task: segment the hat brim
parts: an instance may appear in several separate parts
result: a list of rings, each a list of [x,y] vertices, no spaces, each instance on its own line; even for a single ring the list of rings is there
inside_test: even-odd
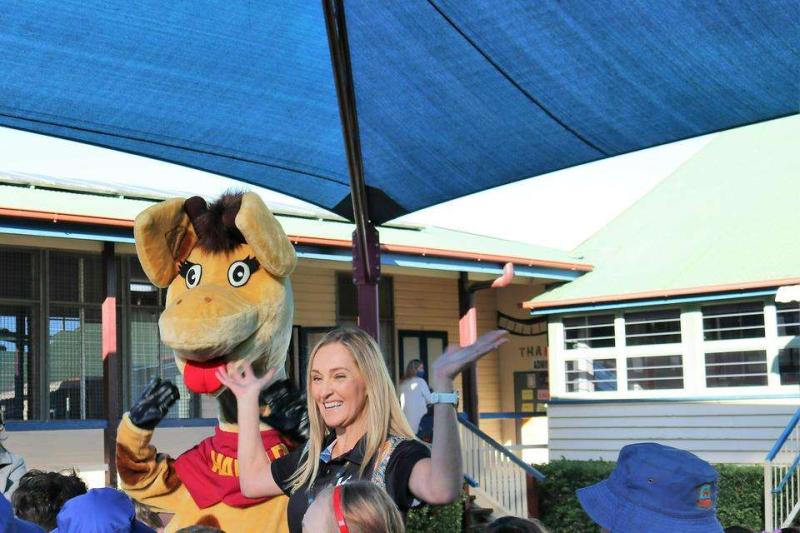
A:
[[[596,484],[578,490],[576,494],[579,501],[584,510],[592,519],[596,523],[613,533],[640,533],[645,531],[649,533],[675,533],[679,531],[683,533],[723,533],[723,529],[719,521],[713,515],[700,519],[691,519],[672,517],[643,507],[637,506],[616,495],[609,489],[607,479]]]

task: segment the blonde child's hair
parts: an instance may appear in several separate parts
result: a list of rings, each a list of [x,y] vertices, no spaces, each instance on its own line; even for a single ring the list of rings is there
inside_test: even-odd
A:
[[[401,515],[397,507],[385,491],[375,483],[363,480],[345,483],[341,487],[341,509],[350,533],[404,533],[405,529]],[[328,487],[316,497],[323,498],[330,513],[329,518],[332,525],[336,524],[332,500],[333,487]],[[339,531],[334,526],[333,531]]]

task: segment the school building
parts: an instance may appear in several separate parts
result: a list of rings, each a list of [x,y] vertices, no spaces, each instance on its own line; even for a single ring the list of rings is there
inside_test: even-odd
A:
[[[549,458],[615,460],[621,447],[632,442],[655,441],[685,449],[715,463],[762,463],[800,405],[800,303],[792,298],[776,297],[780,288],[800,284],[800,149],[800,118],[791,117],[725,132],[613,221],[573,251],[573,255],[593,265],[593,270],[570,282],[537,295],[525,304],[533,316],[548,319],[550,398],[549,407]]]
[[[103,333],[116,329],[117,354],[122,363],[122,382],[110,384],[121,391],[123,407],[129,406],[153,375],[173,379],[183,395],[155,434],[154,445],[175,456],[214,431],[216,408],[214,399],[192,395],[183,387],[170,350],[160,343],[157,324],[166,293],[150,284],[137,261],[132,235],[133,218],[144,209],[163,198],[146,191],[109,189],[93,184],[0,174],[0,407],[6,416],[10,450],[23,455],[29,466],[44,469],[79,468],[93,485],[102,485],[106,470],[103,445],[106,397],[101,356]],[[477,319],[479,333],[502,326],[512,332],[511,341],[479,362],[478,371],[480,429],[530,462],[546,461],[546,402],[549,397],[546,321],[530,317],[520,304],[543,292],[550,284],[573,280],[592,267],[561,251],[431,227],[388,225],[380,227],[382,272],[380,287],[381,343],[391,375],[398,381],[408,360],[420,357],[429,367],[449,343],[458,343],[459,284],[498,278],[505,263],[513,262],[516,274],[510,287],[477,292]],[[337,220],[278,213],[278,218],[295,245],[300,263],[291,278],[295,299],[293,340],[287,359],[287,372],[300,382],[310,348],[322,334],[335,326],[356,323],[356,302],[351,270],[351,224]],[[116,305],[116,324],[103,323],[102,306]],[[116,281],[113,295],[107,291],[109,277]]]

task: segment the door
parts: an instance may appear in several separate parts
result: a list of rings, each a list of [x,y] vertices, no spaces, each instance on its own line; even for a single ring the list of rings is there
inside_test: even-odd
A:
[[[444,351],[447,345],[447,332],[441,331],[417,331],[401,330],[398,332],[400,355],[400,372],[401,380],[409,361],[416,359],[421,360],[428,376],[430,371],[430,367]]]

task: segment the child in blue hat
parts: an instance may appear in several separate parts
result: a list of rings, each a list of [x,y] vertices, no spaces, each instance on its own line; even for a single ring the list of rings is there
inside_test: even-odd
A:
[[[654,443],[639,443],[622,447],[616,466],[608,479],[577,491],[577,496],[583,508],[593,521],[611,533],[723,533],[723,529],[716,517],[717,485],[717,472],[709,463],[686,451]]]
[[[57,515],[57,528],[50,533],[155,533],[155,531],[136,519],[134,505],[131,499],[122,492],[112,488],[91,489],[85,494],[73,498],[67,501]]]

